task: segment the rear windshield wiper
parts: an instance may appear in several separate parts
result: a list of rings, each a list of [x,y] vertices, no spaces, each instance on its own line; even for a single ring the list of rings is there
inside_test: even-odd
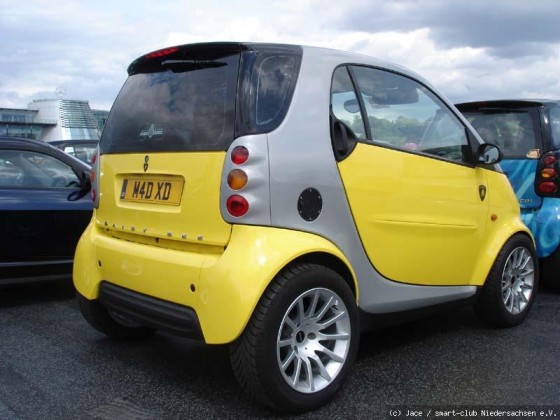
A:
[[[222,67],[228,64],[224,62],[205,60],[181,60],[171,59],[169,60],[165,60],[161,62],[161,66],[166,68],[172,71],[177,73],[181,72],[185,72],[203,69],[210,68],[215,68]]]

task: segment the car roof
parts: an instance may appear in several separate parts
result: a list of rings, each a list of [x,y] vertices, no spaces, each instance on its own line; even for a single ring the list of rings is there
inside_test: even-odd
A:
[[[311,62],[318,58],[335,61],[341,64],[358,64],[369,65],[383,68],[414,77],[425,84],[430,85],[428,81],[421,75],[408,68],[391,61],[368,55],[336,49],[307,45],[301,45],[282,43],[239,42],[207,42],[203,43],[196,43],[177,45],[170,48],[165,48],[150,52],[139,57],[131,63],[128,69],[129,74],[136,63],[151,55],[164,51],[187,48],[223,48],[232,52],[251,51],[258,50],[262,48],[289,47],[301,48],[304,56],[307,55],[311,56]]]
[[[76,158],[64,152],[58,148],[42,141],[31,139],[6,136],[0,136],[0,149],[26,150],[45,153],[54,156],[67,163],[75,167],[77,166],[85,170],[89,170],[90,166]]]
[[[459,103],[455,104],[458,109],[464,111],[485,108],[513,108],[537,106],[560,105],[560,100],[546,99],[501,99],[499,100],[494,100],[476,101]]]
[[[45,142],[32,139],[14,137],[10,136],[0,136],[0,147],[5,149],[10,148],[20,148],[32,150],[41,150],[45,151],[49,150],[49,145]]]

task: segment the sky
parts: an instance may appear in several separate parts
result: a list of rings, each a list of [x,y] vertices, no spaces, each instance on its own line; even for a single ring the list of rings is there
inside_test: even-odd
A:
[[[389,60],[412,69],[426,78],[453,102],[507,98],[560,98],[560,0],[262,0],[258,1],[242,0],[0,0],[0,108],[26,108],[33,99],[58,98],[88,100],[91,108],[109,110],[127,76],[126,70],[131,61],[148,52],[172,45],[211,41],[275,42],[318,46],[351,51]]]

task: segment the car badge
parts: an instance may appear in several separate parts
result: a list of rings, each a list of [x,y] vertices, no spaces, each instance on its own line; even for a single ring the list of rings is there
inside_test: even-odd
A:
[[[479,193],[481,201],[484,201],[486,194],[486,190],[487,190],[485,186],[483,185],[479,185]]]
[[[155,124],[151,123],[147,129],[143,129],[140,133],[140,137],[146,137],[150,139],[155,136],[158,136],[163,134],[163,129],[161,128],[156,127]]]
[[[149,161],[149,155],[146,155],[144,158],[144,162],[143,167],[145,173],[148,169]]]

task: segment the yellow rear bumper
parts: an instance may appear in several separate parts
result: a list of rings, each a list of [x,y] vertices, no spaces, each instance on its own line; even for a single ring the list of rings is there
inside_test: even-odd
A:
[[[177,250],[128,241],[111,236],[91,223],[84,233],[78,245],[74,262],[74,284],[79,293],[88,299],[98,299],[100,282],[105,281],[153,297],[192,308],[198,317],[205,342],[211,344],[221,344],[233,341],[241,334],[262,294],[277,273],[297,257],[314,252],[323,252],[338,257],[351,271],[350,264],[338,248],[325,239],[309,233],[266,227],[234,225],[230,241],[223,253],[216,253],[216,247],[209,248],[210,252],[204,252],[204,247],[199,247],[194,251]]]

